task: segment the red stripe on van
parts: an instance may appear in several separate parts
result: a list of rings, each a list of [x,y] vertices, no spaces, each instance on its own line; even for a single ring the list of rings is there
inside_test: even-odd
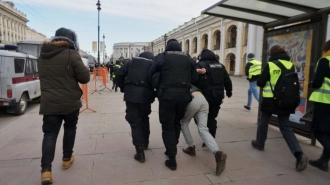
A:
[[[29,75],[29,76],[22,77],[18,77],[12,78],[12,84],[16,84],[25,82],[34,80],[33,77],[33,75]]]

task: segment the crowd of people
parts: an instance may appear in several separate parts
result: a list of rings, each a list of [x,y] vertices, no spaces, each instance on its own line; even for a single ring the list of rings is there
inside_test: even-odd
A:
[[[213,153],[215,162],[215,174],[220,175],[225,169],[227,156],[225,152],[220,150],[216,140],[217,122],[216,118],[225,97],[232,97],[233,85],[225,66],[219,62],[219,56],[205,48],[197,58],[198,62],[182,51],[180,43],[174,39],[169,39],[164,52],[155,56],[150,52],[146,51],[121,66],[117,64],[113,65],[117,70],[110,69],[110,76],[114,83],[113,89],[117,90],[118,86],[123,94],[126,105],[126,119],[131,128],[132,141],[136,151],[134,159],[142,163],[146,160],[144,150],[148,149],[149,144],[150,128],[149,116],[152,112],[151,105],[157,97],[159,104],[159,120],[162,130],[162,137],[168,159],[163,163],[171,170],[177,170],[177,165],[176,155],[181,131],[188,146],[183,148],[183,152],[192,156],[196,155],[195,146],[189,128],[189,124],[193,118],[198,127],[198,131],[206,147]],[[61,28],[56,31],[55,36],[51,41],[43,44],[38,62],[42,93],[41,98],[40,112],[43,116],[43,128],[44,136],[42,145],[41,174],[42,184],[49,184],[53,182],[51,169],[54,158],[56,141],[61,125],[64,119],[63,160],[62,168],[68,168],[74,163],[73,149],[75,140],[76,128],[81,103],[80,98],[82,94],[78,83],[88,83],[90,79],[89,71],[84,67],[78,53],[77,37],[73,31],[65,28]],[[296,88],[294,66],[284,49],[276,45],[269,49],[269,60],[262,70],[260,61],[256,60],[253,53],[248,54],[248,61],[245,71],[249,82],[248,97],[248,102],[243,108],[251,110],[252,93],[259,102],[258,85],[262,90],[262,99],[260,104],[261,118],[258,124],[256,140],[251,141],[252,147],[263,152],[267,138],[268,122],[273,114],[277,114],[280,130],[292,153],[296,158],[295,170],[302,171],[307,167],[308,159],[302,150],[297,139],[288,123],[290,114],[294,112],[297,106],[296,101],[287,101],[283,104],[279,100],[278,89],[284,85],[283,81],[292,82],[291,86],[284,86],[291,90],[287,97],[294,97]],[[323,57],[318,61],[312,86],[315,90],[309,99],[315,102],[315,111],[313,119],[313,128],[315,136],[325,149],[319,159],[309,161],[310,165],[317,167],[324,171],[328,170],[328,164],[330,156],[330,68],[330,40],[323,47]]]

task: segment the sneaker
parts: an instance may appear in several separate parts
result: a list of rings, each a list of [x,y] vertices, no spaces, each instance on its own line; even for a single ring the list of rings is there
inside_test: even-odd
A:
[[[44,171],[43,173],[42,171],[41,177],[41,181],[42,185],[46,185],[51,184],[53,183],[52,176],[52,172],[50,171]]]
[[[244,108],[248,110],[252,109],[248,106],[244,105]]]
[[[62,167],[65,169],[67,169],[73,164],[74,160],[74,156],[72,155],[70,159],[71,160],[65,161],[63,159],[62,163]]]
[[[226,160],[227,156],[224,152],[220,151],[217,151],[214,156],[215,156],[216,162],[216,175],[219,176],[224,170],[226,166]]]
[[[304,154],[303,153],[297,157],[296,166],[296,171],[300,172],[301,171],[305,170],[307,166],[308,161],[308,157]]]
[[[251,145],[256,149],[260,151],[264,151],[264,147],[259,146],[256,141],[257,140],[252,140]]]
[[[194,145],[193,147],[189,147],[185,148],[182,149],[184,153],[185,153],[192,156],[196,156],[195,147]]]

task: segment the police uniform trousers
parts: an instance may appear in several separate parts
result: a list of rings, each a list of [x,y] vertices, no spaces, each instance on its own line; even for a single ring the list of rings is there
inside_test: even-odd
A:
[[[169,93],[164,92],[162,96],[158,97],[159,101],[159,119],[162,126],[162,136],[164,144],[166,149],[165,154],[168,156],[176,156],[177,152],[177,144],[179,143],[179,139],[181,128],[180,120],[182,119],[185,113],[185,109],[191,100],[191,95],[188,93],[175,93],[167,92]]]
[[[220,107],[223,101],[223,95],[219,95],[216,97],[213,96],[211,92],[208,92],[204,93],[203,91],[203,94],[205,97],[209,105],[209,109],[207,126],[209,129],[210,134],[215,138],[216,134],[217,126],[216,116],[217,118],[220,108]]]
[[[131,128],[132,135],[133,145],[137,147],[143,146],[143,144],[148,144],[149,142],[150,128],[149,115],[151,112],[151,103],[147,103],[145,104],[141,103],[127,102],[126,100],[126,115],[125,117],[129,124],[130,124]]]

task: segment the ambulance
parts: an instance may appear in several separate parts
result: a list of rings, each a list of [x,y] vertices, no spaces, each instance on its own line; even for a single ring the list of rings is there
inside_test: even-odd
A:
[[[5,107],[7,113],[12,113],[17,115],[21,115],[25,113],[27,106],[28,101],[38,101],[41,95],[39,75],[37,65],[37,57],[28,54],[20,52],[16,52],[17,47],[16,45],[0,44],[0,107]]]

